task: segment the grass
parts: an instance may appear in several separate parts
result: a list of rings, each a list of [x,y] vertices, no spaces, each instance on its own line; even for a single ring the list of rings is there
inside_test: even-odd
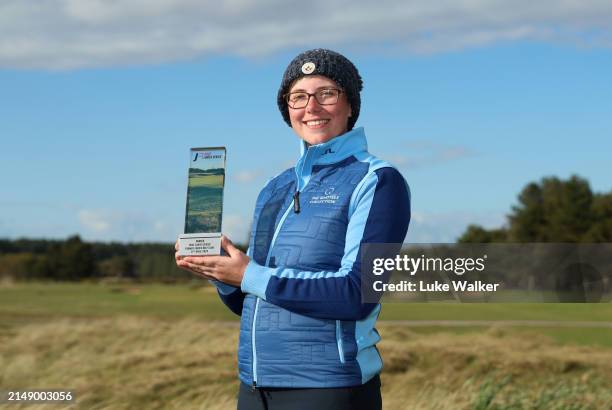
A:
[[[136,315],[155,318],[176,319],[187,317],[196,317],[214,320],[238,320],[237,316],[230,312],[219,300],[214,289],[208,286],[170,285],[109,285],[90,283],[33,283],[29,284],[16,284],[9,287],[0,288],[0,318],[21,317],[25,319],[43,319],[63,317],[110,317],[120,314]]]
[[[188,317],[206,320],[237,321],[238,317],[229,311],[220,301],[212,287],[202,285],[201,280],[187,285],[165,285],[73,283],[19,283],[0,286],[0,323],[29,321],[68,317],[113,317],[120,314],[125,314],[172,320]],[[528,304],[511,303],[505,304],[401,303],[384,303],[380,320],[418,321],[427,320],[451,320],[455,321],[478,320],[494,321],[505,320],[571,321],[612,322],[612,304],[558,304],[554,303]],[[530,327],[515,330],[524,334],[538,333],[548,335],[558,342],[612,347],[612,328],[592,328]],[[437,326],[432,328],[416,327],[412,329],[418,333],[430,333],[441,330],[459,333],[470,333],[482,331],[485,327],[479,326],[460,327],[450,326]]]
[[[493,304],[477,303],[464,303],[460,304],[452,303],[389,303],[383,304],[384,314],[384,319],[391,320],[518,320],[546,320],[569,321],[612,321],[612,304],[604,303],[600,304],[522,303],[497,303]]]
[[[65,408],[92,409],[234,409],[237,386],[236,352],[238,331],[237,317],[224,307],[211,287],[201,286],[202,282],[180,285],[27,283],[0,283],[0,390],[46,388],[75,389],[77,402]],[[385,364],[382,376],[384,409],[480,409],[485,410],[612,409],[612,329],[604,328],[494,326],[411,326],[399,321],[416,320],[539,320],[609,322],[612,317],[612,306],[607,304],[510,304],[386,303],[378,327],[382,337],[379,347]],[[27,405],[27,409],[44,409],[50,406]]]
[[[438,333],[434,335],[416,335],[409,330],[383,325],[381,331],[382,336],[381,351],[387,365],[383,373],[383,379],[390,390],[385,395],[388,408],[429,409],[583,409],[607,409],[612,402],[612,381],[608,366],[612,366],[610,350],[554,344],[544,336],[525,338],[508,329],[493,329],[477,334],[462,334]]]
[[[0,386],[13,389],[42,388],[74,389],[77,401],[72,408],[85,409],[234,409],[237,390],[236,350],[238,329],[223,323],[193,318],[171,321],[149,317],[122,315],[111,318],[56,318],[43,323],[19,325],[0,342]],[[612,403],[612,355],[609,349],[558,345],[543,337],[525,338],[497,329],[478,334],[416,334],[403,327],[380,324],[383,341],[378,345],[386,364],[382,376],[384,409],[607,409]]]

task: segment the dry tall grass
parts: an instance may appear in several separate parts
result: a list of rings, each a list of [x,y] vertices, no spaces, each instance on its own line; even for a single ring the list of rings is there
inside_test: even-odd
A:
[[[612,409],[612,350],[603,348],[554,345],[548,338],[534,336],[527,338],[513,335],[511,329],[492,328],[479,335],[471,334],[462,335],[438,333],[431,335],[416,335],[405,328],[387,326],[382,329],[383,339],[381,349],[385,364],[383,375],[385,408],[396,409]]]
[[[234,409],[237,388],[236,353],[238,328],[233,324],[206,322],[191,319],[174,322],[123,316],[115,319],[61,319],[46,323],[0,328],[0,389],[75,389],[77,398],[75,404],[66,408],[93,409]],[[544,338],[521,338],[499,329],[492,329],[480,335],[434,334],[415,334],[405,327],[382,325],[380,329],[383,339],[379,346],[386,364],[382,377],[384,408],[392,409],[612,409],[612,350],[603,348],[559,346]],[[26,409],[58,409],[62,406],[30,406]],[[20,406],[12,404],[6,408],[15,409]]]

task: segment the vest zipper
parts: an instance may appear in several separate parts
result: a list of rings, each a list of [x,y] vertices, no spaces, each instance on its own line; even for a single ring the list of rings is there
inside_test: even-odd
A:
[[[300,192],[299,190],[295,192],[293,197],[294,201],[293,207],[294,209],[294,213],[300,213],[300,205],[299,198]]]
[[[340,361],[340,362],[344,364],[345,363],[345,359],[344,355],[342,337],[342,331],[341,322],[340,320],[336,320],[336,334],[337,344]]]
[[[255,330],[256,324],[256,320],[258,309],[260,299],[261,298],[257,297],[256,302],[252,326],[252,343],[253,365],[253,389],[257,388],[256,387],[257,381],[257,366],[256,345]]]
[[[255,389],[257,385],[257,370],[256,341],[256,326],[258,310],[260,299],[261,298],[257,297],[254,312],[252,326],[252,343],[253,365],[253,383],[252,388]],[[280,221],[271,241],[269,251],[266,259],[265,266],[269,266],[270,256],[271,258],[271,252],[279,232],[287,217],[294,204],[290,204],[288,208],[285,211]]]
[[[296,191],[294,194],[292,203],[285,211],[279,223],[271,241],[268,254],[266,259],[265,266],[269,266],[269,263],[273,247],[279,232],[291,209],[293,207],[295,213],[300,213],[299,192],[300,179],[298,175],[296,183]],[[257,371],[256,342],[256,320],[260,298],[257,296],[252,325],[252,343],[253,365],[253,381],[252,388],[254,391],[257,387]],[[301,173],[303,173],[304,165],[308,156],[309,151],[307,151],[303,160]]]
[[[308,149],[305,154],[301,166],[301,170],[299,176],[296,172],[296,190],[293,196],[293,205],[294,213],[299,214],[301,209],[299,199],[300,195],[300,187],[301,175],[303,174],[304,170],[308,157],[308,156],[311,151],[312,150]]]

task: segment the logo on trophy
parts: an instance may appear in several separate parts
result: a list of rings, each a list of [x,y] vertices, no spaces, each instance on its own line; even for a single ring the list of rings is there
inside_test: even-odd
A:
[[[209,147],[205,148],[191,148],[190,153],[190,163],[189,168],[184,233],[179,236],[179,255],[185,256],[206,255],[220,255],[221,249],[221,235],[223,196],[225,177],[225,167],[226,151],[225,147]]]

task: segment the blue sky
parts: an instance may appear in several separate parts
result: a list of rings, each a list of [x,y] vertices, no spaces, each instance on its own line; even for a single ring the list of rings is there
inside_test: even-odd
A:
[[[0,68],[0,237],[62,238],[77,233],[87,240],[150,241],[173,242],[183,225],[189,148],[205,146],[227,146],[227,164],[224,231],[237,242],[245,241],[256,195],[268,179],[296,162],[299,152],[298,139],[281,119],[275,100],[282,73],[293,56],[308,47],[323,46],[341,51],[356,64],[364,80],[361,114],[356,126],[364,126],[372,153],[397,165],[411,186],[413,215],[407,242],[451,242],[471,223],[500,227],[524,184],[551,175],[565,178],[576,173],[588,179],[595,191],[611,190],[609,157],[612,150],[612,56],[610,45],[611,7],[567,11],[556,20],[527,6],[519,15],[506,8],[492,9],[495,18],[474,17],[468,4],[457,12],[457,3],[440,7],[438,15],[459,14],[435,25],[407,32],[385,31],[386,17],[372,14],[372,32],[367,42],[342,36],[341,27],[307,40],[261,35],[257,44],[247,47],[254,33],[265,33],[265,25],[245,28],[236,40],[220,29],[194,29],[194,37],[216,47],[171,48],[188,34],[192,14],[207,12],[186,1],[155,1],[163,15],[174,14],[178,27],[168,26],[152,40],[138,1],[120,1],[110,10],[101,2],[86,0],[80,3],[66,2],[66,14],[50,9],[24,10],[12,0],[0,8]],[[233,9],[225,3],[220,19],[262,18],[252,7]],[[48,31],[27,34],[35,14],[49,13]],[[87,49],[80,41],[105,32],[114,33]],[[406,21],[430,21],[416,10]],[[75,16],[86,19],[85,26],[74,23]],[[188,4],[197,8],[183,13]]]

